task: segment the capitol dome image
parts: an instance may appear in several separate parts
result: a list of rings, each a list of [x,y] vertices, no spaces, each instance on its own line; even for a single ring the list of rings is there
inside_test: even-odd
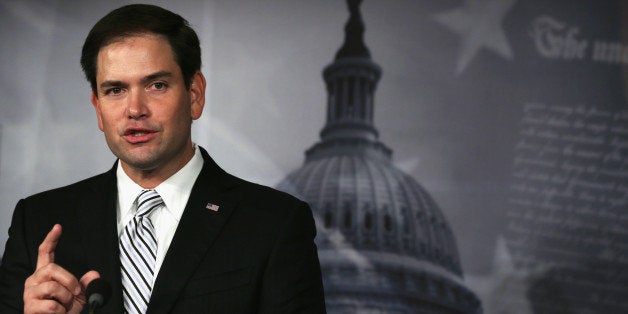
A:
[[[304,164],[289,174],[277,187],[308,202],[313,210],[318,232],[316,240],[321,264],[328,313],[482,313],[481,301],[465,285],[455,237],[438,205],[430,195],[415,179],[394,166],[392,159],[393,151],[378,139],[379,135],[374,125],[374,95],[382,70],[371,58],[370,52],[363,40],[364,26],[359,9],[360,1],[348,0],[350,16],[345,28],[345,41],[323,73],[328,95],[326,123],[320,134],[320,141],[306,151]]]

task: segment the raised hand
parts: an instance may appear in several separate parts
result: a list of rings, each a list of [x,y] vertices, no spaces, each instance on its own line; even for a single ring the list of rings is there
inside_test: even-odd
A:
[[[93,280],[100,277],[99,273],[95,271],[89,271],[79,280],[72,274],[60,266],[54,263],[55,257],[55,250],[60,238],[62,231],[61,225],[56,224],[47,235],[39,247],[36,270],[25,282],[23,298],[24,302],[24,313],[80,313],[86,303],[85,290],[88,284]]]

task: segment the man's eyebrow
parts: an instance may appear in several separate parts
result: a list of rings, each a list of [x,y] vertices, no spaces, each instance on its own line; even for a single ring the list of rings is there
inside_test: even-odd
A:
[[[170,72],[166,71],[161,71],[148,75],[142,79],[142,82],[148,82],[152,81],[156,79],[172,77],[174,75]]]
[[[170,72],[166,71],[159,71],[148,75],[143,78],[142,78],[141,82],[144,84],[157,79],[164,78],[172,77],[174,75]],[[109,81],[105,81],[100,84],[99,87],[102,88],[116,87],[120,87],[125,85],[122,81],[110,80]]]
[[[121,81],[117,81],[111,80],[110,81],[106,81],[102,82],[99,86],[101,88],[118,87],[123,86],[123,84]]]

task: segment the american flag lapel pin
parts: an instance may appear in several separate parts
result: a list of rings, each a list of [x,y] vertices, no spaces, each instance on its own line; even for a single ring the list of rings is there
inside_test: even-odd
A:
[[[206,205],[206,209],[208,209],[215,212],[218,212],[219,208],[219,206],[215,204],[211,203],[209,203]]]

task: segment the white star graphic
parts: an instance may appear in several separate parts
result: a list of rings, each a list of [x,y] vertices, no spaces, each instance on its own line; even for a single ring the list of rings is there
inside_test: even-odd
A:
[[[461,50],[456,67],[456,75],[459,75],[466,67],[470,61],[474,58],[481,48],[486,48],[509,60],[512,60],[513,54],[501,25],[502,21],[517,0],[466,0],[465,4],[461,7],[443,13],[437,14],[433,17],[436,21],[447,27],[452,31],[460,36],[462,40]]]

